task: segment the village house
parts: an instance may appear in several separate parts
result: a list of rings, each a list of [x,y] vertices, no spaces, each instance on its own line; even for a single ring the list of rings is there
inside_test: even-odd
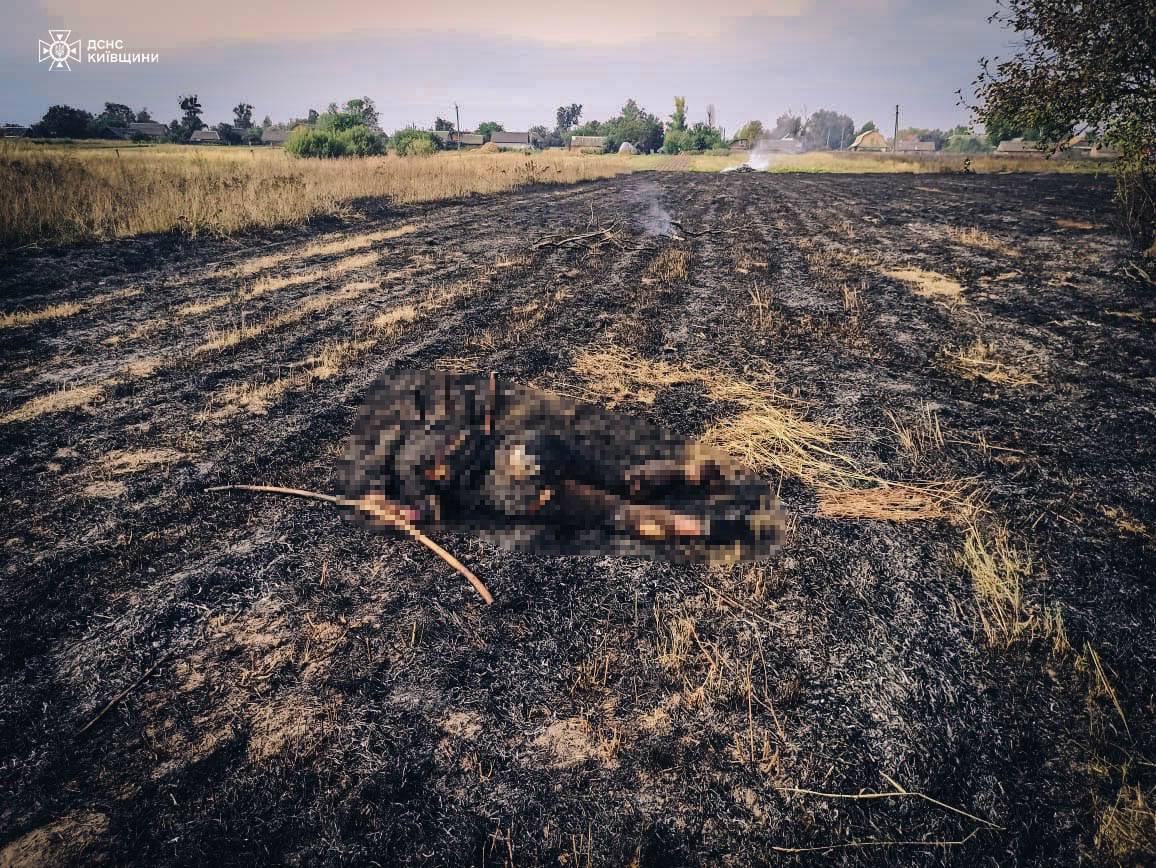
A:
[[[29,128],[21,125],[9,123],[0,125],[0,137],[7,138],[13,138],[22,137],[28,134]]]
[[[895,151],[899,153],[932,153],[937,150],[935,142],[921,141],[917,139],[903,139],[898,142]]]
[[[190,143],[204,144],[213,143],[221,144],[221,138],[219,133],[215,130],[199,130],[192,133],[189,140]]]
[[[130,137],[141,138],[146,138],[154,141],[158,141],[164,138],[168,134],[168,129],[165,124],[152,121],[146,122],[133,122],[128,125],[128,132]]]
[[[291,130],[283,127],[271,127],[262,129],[261,134],[261,143],[273,146],[283,146],[291,133]]]
[[[531,146],[528,132],[493,132],[490,137],[490,141],[495,144],[498,148],[505,150],[530,150]]]
[[[570,141],[569,148],[571,151],[580,150],[596,150],[600,152],[605,149],[606,138],[604,136],[582,135],[574,135]]]
[[[434,130],[429,133],[439,140],[446,149],[457,149],[460,144],[461,149],[468,149],[479,148],[485,143],[483,134],[441,130]]]
[[[882,152],[887,150],[888,146],[887,139],[877,130],[870,130],[859,134],[850,146],[849,150],[860,152]]]
[[[1045,156],[1045,151],[1039,149],[1036,142],[1026,141],[1022,136],[1008,140],[1000,141],[994,153],[998,156],[1013,156],[1041,158]]]

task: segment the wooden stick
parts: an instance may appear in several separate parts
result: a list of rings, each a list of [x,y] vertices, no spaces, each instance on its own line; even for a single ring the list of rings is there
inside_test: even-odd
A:
[[[920,841],[898,840],[864,841],[856,841],[820,846],[796,848],[789,847],[771,846],[772,850],[783,853],[794,853],[823,852],[838,849],[848,849],[878,846],[935,847],[944,847],[961,846],[967,843],[978,833],[979,829],[973,829],[967,836],[958,840],[936,840]]]
[[[238,484],[206,488],[205,492],[212,492],[236,490],[300,497],[352,508],[384,522],[405,533],[435,554],[465,578],[488,606],[494,602],[493,596],[477,576],[455,557],[416,527],[404,516],[396,505],[380,495],[368,495],[358,501],[301,489],[272,486]]]
[[[91,728],[104,717],[106,713],[121,701],[130,693],[138,687],[171,655],[172,650],[166,652],[153,663],[142,675],[112,698],[88,723],[76,731],[75,735],[80,736]]]
[[[1002,826],[935,799],[923,793],[907,791],[892,782],[898,789],[894,792],[874,792],[855,794],[825,792],[793,787],[775,787],[778,792],[789,792],[820,797],[853,800],[866,800],[884,798],[912,797],[921,799],[954,813],[994,829],[1003,830]]]

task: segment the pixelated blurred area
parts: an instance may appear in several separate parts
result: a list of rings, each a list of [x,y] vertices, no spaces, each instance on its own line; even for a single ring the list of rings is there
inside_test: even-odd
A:
[[[341,475],[347,498],[355,500],[376,494],[398,504],[407,518],[422,527],[476,534],[506,547],[546,554],[606,554],[686,561],[729,562],[769,557],[781,544],[785,522],[772,490],[763,479],[741,470],[725,456],[674,436],[640,419],[510,382],[494,375],[460,375],[428,370],[387,374],[372,387],[348,444]],[[375,526],[375,520],[353,510],[355,520]]]

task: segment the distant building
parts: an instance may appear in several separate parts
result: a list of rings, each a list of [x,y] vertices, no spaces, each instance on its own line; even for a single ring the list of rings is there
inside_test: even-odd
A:
[[[261,134],[261,143],[264,144],[278,146],[283,146],[292,131],[286,128],[275,128],[271,127],[262,129]]]
[[[1043,157],[1045,152],[1037,147],[1037,143],[1019,137],[999,142],[994,154],[1001,156],[1012,156]]]
[[[193,132],[189,140],[192,143],[221,143],[221,137],[217,130],[199,130]]]
[[[864,152],[884,152],[888,147],[886,138],[877,130],[869,130],[858,135],[850,146],[849,150]]]
[[[585,150],[589,149],[594,150],[603,151],[605,148],[606,137],[602,136],[582,135],[576,135],[571,138],[569,146],[570,150]]]
[[[528,132],[493,132],[490,137],[490,141],[500,149],[507,150],[530,150],[531,146]]]
[[[28,134],[30,128],[17,124],[6,123],[0,126],[0,137],[7,138],[13,138],[22,137]]]
[[[928,142],[915,139],[905,139],[898,142],[895,151],[901,153],[919,153],[934,152],[937,150],[935,142]]]
[[[446,149],[456,149],[459,145],[463,149],[479,148],[485,143],[483,134],[441,130],[434,130],[429,133],[439,140]]]
[[[151,140],[159,140],[165,137],[168,132],[167,126],[162,123],[149,121],[151,122],[134,122],[129,124],[128,129],[130,137],[145,137]]]
[[[730,143],[729,148],[732,153],[749,151],[751,143],[749,139],[745,138],[735,138]]]

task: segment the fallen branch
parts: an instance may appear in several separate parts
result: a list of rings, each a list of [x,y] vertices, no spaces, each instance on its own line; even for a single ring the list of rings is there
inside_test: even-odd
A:
[[[848,849],[885,846],[928,847],[946,847],[961,846],[967,843],[978,833],[979,829],[975,829],[964,838],[956,840],[933,840],[921,841],[901,840],[855,841],[821,846],[803,847],[799,848],[791,847],[771,846],[772,850],[783,853],[795,853],[822,852],[839,849]]]
[[[172,654],[171,650],[162,655],[133,682],[116,695],[87,723],[76,732],[75,736],[80,736],[90,729],[103,718],[106,714],[129,694],[138,687]]]
[[[532,249],[536,250],[548,247],[562,247],[570,244],[584,241],[601,236],[604,241],[613,241],[613,234],[617,226],[617,222],[608,227],[589,232],[563,238],[547,238],[535,244]]]
[[[301,489],[272,486],[239,484],[205,488],[206,492],[229,491],[233,490],[275,494],[315,500],[355,509],[373,518],[384,522],[405,533],[435,554],[466,579],[487,605],[494,603],[493,596],[479,578],[454,556],[412,524],[391,501],[380,495],[368,495],[358,500],[354,500]]]
[[[738,230],[731,229],[715,228],[698,231],[697,232],[686,228],[680,221],[674,220],[670,220],[670,225],[676,227],[685,235],[692,237],[700,237],[712,234],[730,234]]]
[[[854,794],[825,792],[793,787],[775,787],[777,791],[795,793],[820,797],[851,800],[867,800],[885,798],[898,798],[907,797],[921,799],[951,812],[969,819],[993,829],[1003,830],[1004,827],[933,798],[923,793],[908,791],[901,787],[889,776],[882,776],[897,789],[892,792],[873,792]]]

